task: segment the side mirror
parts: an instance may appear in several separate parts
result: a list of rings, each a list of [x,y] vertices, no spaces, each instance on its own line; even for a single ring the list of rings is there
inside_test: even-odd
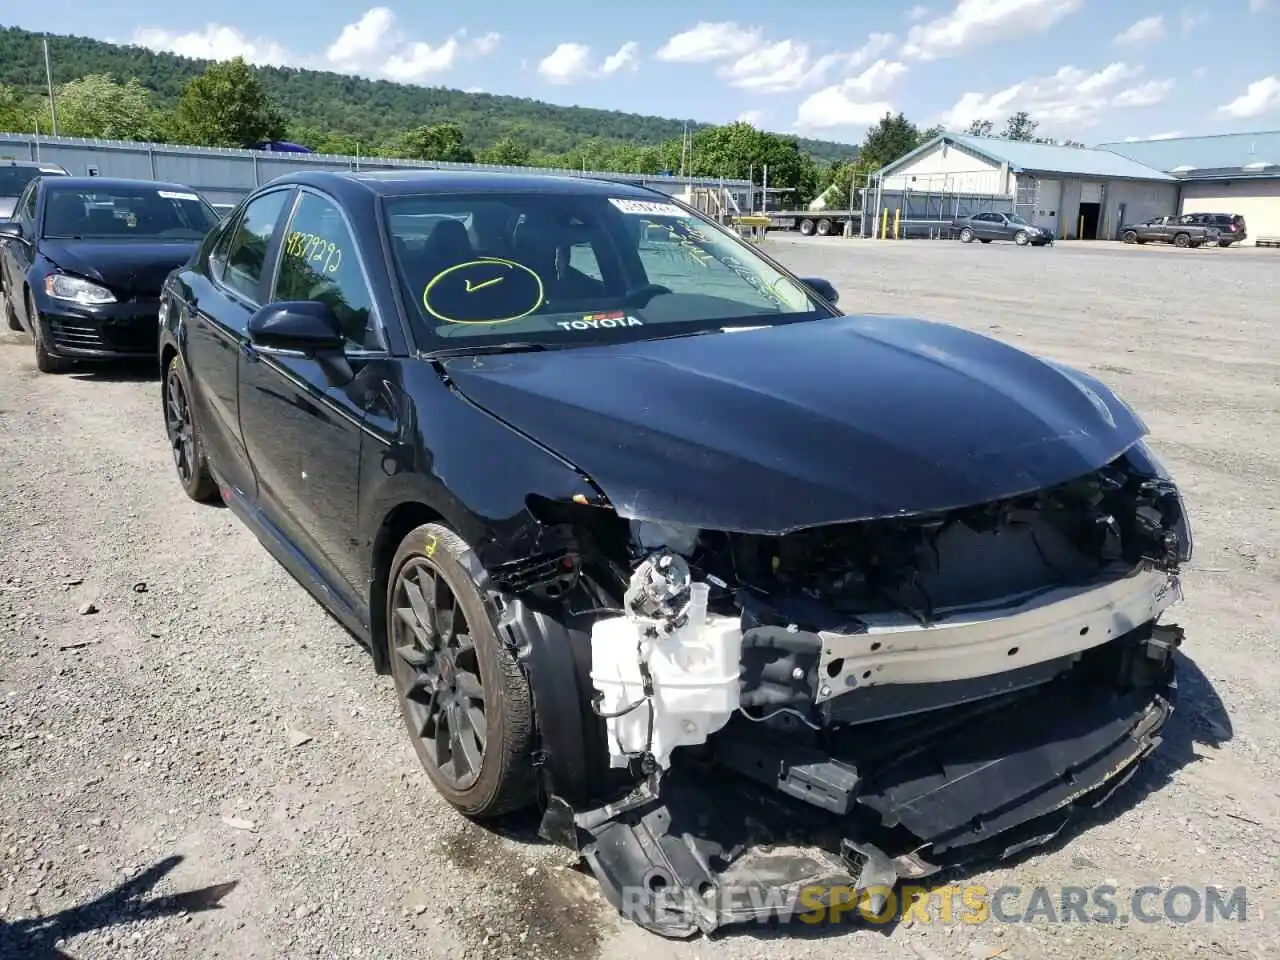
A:
[[[20,223],[13,220],[2,220],[0,223],[0,241],[11,239],[23,239],[24,233]]]
[[[839,294],[835,287],[827,279],[816,277],[802,277],[801,282],[820,298],[834,305],[838,302]]]
[[[310,356],[323,352],[342,351],[345,342],[339,322],[329,306],[317,301],[284,301],[266,305],[251,316],[247,325],[250,343],[261,348],[295,351]]]

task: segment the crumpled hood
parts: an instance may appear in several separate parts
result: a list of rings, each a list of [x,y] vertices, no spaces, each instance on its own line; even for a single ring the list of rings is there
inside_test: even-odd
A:
[[[558,453],[594,479],[622,517],[689,524],[712,529],[777,534],[808,526],[951,509],[1024,493],[1083,475],[1115,458],[1147,432],[1141,420],[1097,380],[957,327],[898,317],[853,316],[756,330],[618,345],[453,359],[443,365],[459,391],[479,406]]]
[[[172,270],[186,263],[199,244],[199,240],[155,242],[128,240],[116,241],[100,240],[62,240],[46,239],[41,241],[41,252],[64,271],[101,283],[116,292],[131,296],[158,297],[165,279]]]

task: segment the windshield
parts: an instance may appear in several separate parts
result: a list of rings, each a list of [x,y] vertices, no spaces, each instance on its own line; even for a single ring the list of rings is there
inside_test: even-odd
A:
[[[43,171],[39,168],[34,166],[0,166],[0,196],[9,197],[18,197],[32,179],[42,175],[55,175],[53,171]]]
[[[117,186],[101,189],[51,188],[45,204],[44,237],[54,239],[98,239],[199,240],[220,220],[215,211],[195,192],[139,185],[135,186]]]
[[[1023,225],[1029,225],[1029,222],[1019,215],[1015,214],[1006,214],[1007,218],[1011,223]]]
[[[552,344],[660,337],[728,326],[769,324],[830,315],[794,280],[778,271],[732,234],[668,201],[541,191],[515,194],[435,195],[388,198],[384,207],[397,269],[427,340],[446,339],[451,345],[495,340]]]

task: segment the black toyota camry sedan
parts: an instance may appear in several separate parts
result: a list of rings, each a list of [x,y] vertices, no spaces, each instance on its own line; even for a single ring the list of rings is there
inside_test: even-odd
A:
[[[485,818],[531,805],[541,810],[543,834],[575,847],[628,917],[675,937],[814,900],[814,883],[864,891],[1049,840],[1080,807],[1099,802],[1154,748],[1173,701],[1178,626],[1161,622],[1193,546],[1180,492],[1149,446],[1140,416],[1094,377],[957,327],[892,315],[842,316],[830,283],[798,277],[724,227],[650,188],[591,179],[488,172],[301,173],[262,186],[225,219],[167,284],[160,312],[164,418],[180,482],[193,500],[222,499],[393,677],[409,735],[434,786],[463,814]]]
[[[31,180],[18,202],[12,220],[0,224],[0,278],[3,288],[3,308],[10,330],[26,330],[33,339],[38,370],[49,373],[64,371],[75,362],[155,356],[159,294],[168,273],[187,261],[218,217],[209,204],[189,187],[161,182],[93,177],[44,176]]]

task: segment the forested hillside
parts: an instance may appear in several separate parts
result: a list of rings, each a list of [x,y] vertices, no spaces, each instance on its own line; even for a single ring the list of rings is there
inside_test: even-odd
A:
[[[273,67],[253,67],[265,94],[281,115],[291,136],[309,140],[319,149],[357,143],[371,153],[411,130],[441,123],[454,123],[466,131],[467,146],[478,152],[511,139],[535,154],[568,154],[589,139],[656,147],[681,136],[685,121],[587,108],[558,106],[530,99],[376,81],[333,73]],[[122,83],[133,77],[150,93],[152,106],[162,110],[176,104],[187,83],[203,74],[209,63],[134,46],[119,46],[81,37],[53,36],[49,38],[55,85],[89,76],[110,75]],[[28,96],[40,96],[46,84],[40,35],[15,28],[1,28],[0,33],[0,83]],[[857,149],[845,144],[797,138],[800,151],[824,162],[851,159]]]

